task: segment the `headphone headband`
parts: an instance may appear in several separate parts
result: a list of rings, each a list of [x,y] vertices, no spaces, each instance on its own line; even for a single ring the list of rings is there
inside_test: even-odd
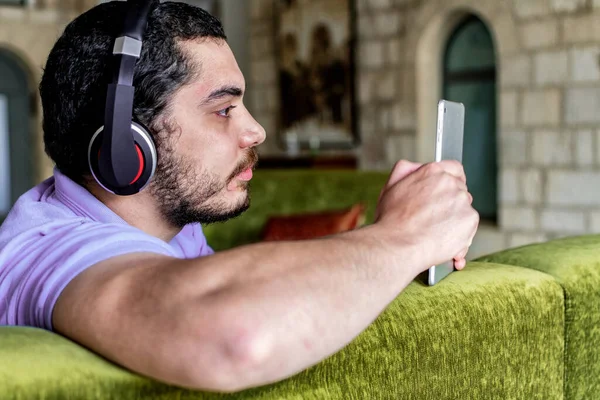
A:
[[[129,186],[139,173],[139,163],[132,131],[132,121],[134,94],[133,79],[136,62],[141,57],[142,40],[147,24],[147,19],[154,6],[159,2],[155,0],[127,0],[128,9],[121,35],[115,39],[113,50],[114,61],[113,81],[108,85],[107,92],[103,133],[98,166],[100,173],[110,185],[118,188]]]
[[[152,8],[154,8],[156,1],[152,0],[128,0],[128,4],[130,4],[123,28],[122,36],[126,36],[136,40],[141,41],[146,28],[148,16]]]

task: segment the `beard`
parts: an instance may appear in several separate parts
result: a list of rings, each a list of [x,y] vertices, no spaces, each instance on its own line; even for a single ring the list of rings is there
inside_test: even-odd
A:
[[[194,164],[166,149],[159,159],[154,180],[149,188],[153,196],[159,203],[160,211],[164,218],[172,225],[180,229],[189,224],[195,223],[208,224],[227,221],[240,215],[250,207],[250,199],[249,182],[240,182],[239,187],[246,192],[244,197],[233,204],[229,204],[222,198],[217,197],[242,171],[254,167],[258,160],[258,155],[256,150],[252,148],[225,181],[217,175],[208,171],[198,174]]]

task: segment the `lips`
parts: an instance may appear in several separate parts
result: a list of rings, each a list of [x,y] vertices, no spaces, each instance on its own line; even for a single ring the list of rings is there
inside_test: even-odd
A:
[[[243,181],[249,181],[252,179],[253,175],[253,173],[252,168],[248,168],[238,175],[238,178]]]
[[[246,182],[251,180],[253,176],[253,171],[258,161],[258,155],[256,149],[251,149],[246,155],[229,177],[227,181],[229,182],[240,181]]]

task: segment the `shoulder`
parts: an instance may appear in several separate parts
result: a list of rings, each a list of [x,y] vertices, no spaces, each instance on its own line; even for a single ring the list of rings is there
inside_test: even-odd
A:
[[[15,233],[35,225],[39,225],[43,220],[67,217],[66,210],[50,202],[54,190],[53,179],[51,178],[34,187],[19,197],[16,202],[12,207],[3,223],[0,226],[0,247],[3,240]]]
[[[74,218],[68,218],[45,223],[22,230],[18,235],[4,240],[0,247],[0,280],[4,283],[0,289],[0,298],[6,299],[6,309],[0,308],[0,324],[34,326],[46,329],[52,329],[51,317],[54,305],[63,290],[69,283],[83,272],[101,262],[129,254],[140,253],[147,253],[172,257],[176,256],[169,245],[136,229],[123,225],[104,223]]]
[[[111,249],[125,249],[136,246],[149,247],[167,255],[174,255],[168,243],[149,235],[117,218],[108,218],[100,219],[93,215],[91,202],[96,199],[88,198],[83,201],[78,201],[55,191],[50,181],[49,181],[37,186],[19,198],[0,228],[0,271],[11,264],[10,260],[22,257],[21,255],[47,252],[47,258],[51,258],[64,254],[82,253],[91,254],[97,249],[104,248],[107,252]]]
[[[81,204],[69,204],[69,199],[57,200],[51,184],[45,183],[37,186],[22,196],[16,203],[5,221],[0,227],[0,283],[0,298],[7,299],[0,307],[0,325],[24,325],[51,328],[51,311],[58,296],[70,281],[86,269],[100,262],[122,255],[134,253],[150,253],[174,257],[174,251],[169,244],[124,223],[95,220],[78,211]]]
[[[203,231],[201,224],[196,223],[185,226],[179,234],[175,237],[171,243],[172,247],[177,247],[181,252],[181,257],[188,258],[194,258],[213,254],[214,252],[208,243]]]

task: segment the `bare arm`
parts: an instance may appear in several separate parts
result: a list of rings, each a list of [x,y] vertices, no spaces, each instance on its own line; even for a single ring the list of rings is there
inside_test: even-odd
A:
[[[313,241],[256,244],[195,260],[174,260],[146,255],[132,255],[101,263],[80,276],[65,290],[55,309],[54,322],[57,330],[124,366],[162,381],[193,388],[221,391],[235,391],[280,380],[299,372],[341,349],[367,327],[419,272],[427,268],[433,260],[421,242],[412,240],[414,217],[402,225],[397,219],[399,215],[388,220],[383,218],[374,225],[341,235]],[[457,254],[468,236],[453,245]],[[387,212],[384,195],[383,214],[393,214],[392,208]],[[432,213],[425,211],[415,213],[424,217]]]
[[[377,255],[369,241],[368,228],[360,231],[316,241],[259,244],[190,261],[168,260],[151,256],[128,256],[99,266],[78,278],[62,297],[54,317],[56,328],[109,358],[138,372],[179,385],[210,390],[236,390],[279,380],[302,370],[340,349],[364,329],[414,276],[414,252],[406,249],[405,267]]]

